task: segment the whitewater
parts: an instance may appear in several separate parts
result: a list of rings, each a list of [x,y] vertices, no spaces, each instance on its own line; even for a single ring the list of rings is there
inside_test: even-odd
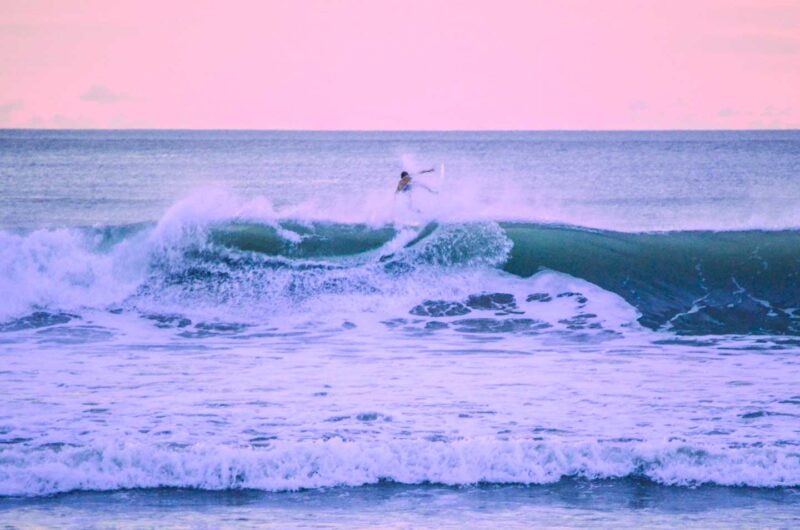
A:
[[[410,525],[442,525],[430,503],[454,520],[490,527],[506,517],[508,526],[617,523],[621,526],[748,525],[747,513],[786,527],[800,515],[800,213],[800,133],[793,131],[588,133],[359,133],[134,131],[0,131],[0,520],[80,527],[87,520],[124,522],[164,498],[178,522],[193,527],[201,505],[204,526],[227,526],[238,515],[254,524],[300,526],[309,512],[340,525],[371,526],[392,512]],[[400,172],[436,168],[418,180],[433,189],[393,193]]]

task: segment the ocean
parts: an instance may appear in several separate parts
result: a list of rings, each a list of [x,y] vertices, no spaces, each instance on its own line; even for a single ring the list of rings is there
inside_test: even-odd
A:
[[[0,130],[0,522],[7,528],[476,527],[794,527],[800,521],[800,131],[658,132],[373,132]],[[400,171],[426,171],[413,179],[411,192],[395,193]]]

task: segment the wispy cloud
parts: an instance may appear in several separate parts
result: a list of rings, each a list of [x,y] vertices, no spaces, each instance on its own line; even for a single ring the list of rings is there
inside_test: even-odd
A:
[[[125,94],[113,91],[106,86],[97,84],[92,86],[80,96],[80,100],[94,103],[105,104],[113,104],[129,100],[132,98]]]
[[[771,105],[767,105],[762,111],[761,115],[765,117],[775,118],[786,117],[790,116],[793,110],[787,107],[779,108],[775,108]]]
[[[107,120],[104,125],[111,128],[120,129],[130,129],[153,128],[153,125],[146,120],[135,118],[131,118],[128,114],[119,113]]]
[[[800,4],[793,2],[782,5],[771,5],[767,2],[757,2],[752,5],[737,5],[732,2],[725,2],[721,8],[715,10],[714,17],[719,25],[732,25],[736,27],[759,28],[779,31],[800,28]]]
[[[23,104],[21,100],[17,100],[6,104],[0,105],[0,125],[7,125],[13,113],[23,108]]]
[[[57,128],[75,129],[90,128],[94,126],[94,123],[91,119],[84,116],[68,116],[61,114],[57,114],[51,117],[50,123]]]
[[[645,101],[641,100],[636,100],[629,103],[628,110],[633,113],[639,113],[644,111],[648,109],[649,105]]]
[[[723,53],[745,53],[767,55],[795,55],[800,54],[800,40],[795,38],[777,35],[762,35],[754,34],[752,35],[744,35],[712,38],[707,42],[706,47],[709,51]]]

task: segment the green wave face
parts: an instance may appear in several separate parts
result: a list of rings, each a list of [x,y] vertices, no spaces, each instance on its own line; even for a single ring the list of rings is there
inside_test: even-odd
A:
[[[233,223],[212,227],[209,236],[210,242],[225,247],[242,251],[256,252],[260,254],[310,259],[312,258],[352,256],[378,249],[389,241],[396,235],[396,231],[390,226],[375,228],[364,225],[351,225],[320,223],[283,222],[275,226],[252,223]]]
[[[529,276],[542,268],[549,268],[581,278],[620,295],[641,312],[640,323],[650,328],[667,328],[681,334],[800,334],[800,281],[800,231],[769,232],[757,231],[731,232],[682,232],[639,234],[604,232],[526,224],[507,224],[502,226],[514,245],[504,270],[520,276]]]

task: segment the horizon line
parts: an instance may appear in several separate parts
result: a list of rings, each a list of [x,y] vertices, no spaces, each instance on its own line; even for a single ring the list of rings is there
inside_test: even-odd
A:
[[[559,128],[543,129],[317,129],[295,128],[209,128],[171,127],[134,127],[114,128],[92,127],[73,128],[51,127],[38,128],[26,127],[0,127],[0,131],[58,131],[69,132],[92,131],[173,131],[206,132],[218,131],[235,132],[310,132],[333,133],[483,133],[548,132],[653,132],[752,132],[756,131],[771,132],[791,132],[800,131],[800,126],[783,128],[727,128],[723,129],[703,128],[623,129],[619,128],[599,129]]]

